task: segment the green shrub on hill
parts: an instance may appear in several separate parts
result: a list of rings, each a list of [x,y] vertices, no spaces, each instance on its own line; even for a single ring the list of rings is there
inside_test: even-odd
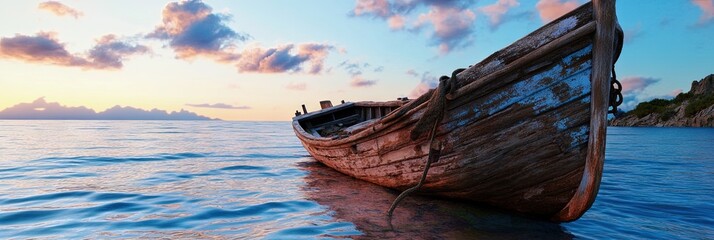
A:
[[[665,111],[665,112],[660,115],[659,119],[663,121],[667,121],[676,115],[676,111],[674,109],[670,108]]]
[[[685,109],[685,114],[688,118],[693,116],[700,111],[710,106],[714,105],[714,95],[700,95],[690,101],[688,106]]]
[[[688,92],[689,93],[679,93],[673,100],[672,99],[673,103],[678,103],[678,104],[683,102],[689,99],[693,96],[693,94]]]
[[[663,114],[667,110],[667,106],[671,104],[671,100],[661,99],[653,99],[652,101],[639,103],[634,110],[631,111],[630,114],[635,114],[639,119],[653,113]]]
[[[659,114],[661,120],[666,121],[670,119],[676,115],[675,107],[687,100],[690,101],[685,109],[685,115],[690,118],[700,111],[710,106],[714,105],[714,95],[694,95],[690,93],[681,93],[671,100],[661,99],[654,99],[648,102],[643,102],[638,104],[635,109],[627,113],[628,115],[635,114],[639,119],[653,113]]]

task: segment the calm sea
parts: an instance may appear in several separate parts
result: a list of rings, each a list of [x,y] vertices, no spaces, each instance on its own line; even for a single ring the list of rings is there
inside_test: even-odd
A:
[[[397,192],[344,176],[315,162],[302,147],[294,135],[288,122],[160,121],[0,121],[0,238],[180,238],[193,239],[216,238],[266,238],[271,239],[358,238],[479,239],[545,238],[554,239],[586,238],[603,239],[714,239],[714,129],[666,128],[610,128],[602,187],[595,204],[580,220],[571,223],[557,224],[449,201],[411,196],[401,203],[390,226],[384,215]]]

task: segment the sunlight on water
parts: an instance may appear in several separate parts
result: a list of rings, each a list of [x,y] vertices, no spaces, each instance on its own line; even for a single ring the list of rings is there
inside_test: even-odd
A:
[[[548,238],[553,239],[590,238],[703,238],[714,236],[714,157],[710,148],[714,135],[712,129],[659,129],[609,128],[607,158],[601,191],[592,209],[576,222],[557,224],[523,217],[462,203],[416,196],[408,198],[400,204],[390,225],[383,214],[397,193],[338,173],[314,161],[301,146],[288,122],[233,122],[211,121],[166,122],[158,121],[0,121],[0,238],[251,238],[298,239],[359,237],[368,238]]]

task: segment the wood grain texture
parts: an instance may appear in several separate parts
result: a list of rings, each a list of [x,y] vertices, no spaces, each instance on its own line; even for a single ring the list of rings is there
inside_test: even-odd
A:
[[[553,219],[559,221],[571,221],[579,218],[593,203],[598,192],[602,175],[602,171],[604,163],[608,107],[611,73],[614,62],[621,49],[615,49],[615,38],[616,30],[620,29],[616,19],[615,0],[594,0],[593,5],[597,27],[595,39],[593,62],[591,105],[592,110],[590,124],[591,131],[587,156],[582,180],[572,199]]]
[[[607,105],[602,106],[603,96],[602,87],[607,85],[595,71],[601,71],[606,62],[598,61],[595,56],[609,54],[611,64],[614,51],[602,53],[602,45],[613,44],[612,40],[597,38],[595,32],[600,32],[600,25],[593,18],[593,4],[588,3],[558,19],[471,67],[459,75],[458,84],[461,88],[447,103],[444,118],[438,126],[435,139],[444,145],[440,159],[433,164],[421,193],[485,203],[502,208],[559,221],[569,221],[582,215],[594,198],[592,190],[582,191],[584,184],[599,184],[599,173],[587,172],[603,170],[589,165],[593,155],[604,153],[604,126],[594,122],[594,114],[606,113]],[[379,118],[354,128],[348,137],[339,139],[317,136],[306,131],[300,123],[303,119],[294,119],[293,128],[306,149],[315,159],[334,169],[351,176],[395,189],[405,189],[416,184],[422,173],[429,149],[427,136],[412,141],[409,134],[416,122],[424,116],[429,96],[413,100],[396,109],[386,108]],[[379,102],[355,103],[353,107],[383,109]],[[561,215],[565,208],[576,214]],[[573,201],[581,192],[584,200]],[[597,181],[586,180],[597,176]],[[579,206],[573,202],[586,202]]]

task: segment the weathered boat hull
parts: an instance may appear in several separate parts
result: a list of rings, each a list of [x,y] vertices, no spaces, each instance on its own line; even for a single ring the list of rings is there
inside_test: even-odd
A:
[[[530,215],[545,217],[558,221],[571,221],[578,218],[590,207],[598,190],[604,155],[605,131],[612,64],[619,50],[615,48],[616,20],[614,16],[614,1],[597,1],[593,4],[589,3],[558,19],[471,67],[458,75],[457,90],[449,94],[444,116],[437,127],[435,139],[442,144],[439,161],[433,163],[420,193],[479,202]],[[314,158],[328,166],[348,175],[390,188],[403,189],[416,185],[420,178],[429,152],[429,140],[426,135],[411,141],[410,133],[417,121],[424,117],[428,103],[414,100],[383,118],[376,120],[362,129],[341,137],[329,138],[307,132],[305,123],[308,117],[296,117],[293,122],[294,130],[306,149]]]

